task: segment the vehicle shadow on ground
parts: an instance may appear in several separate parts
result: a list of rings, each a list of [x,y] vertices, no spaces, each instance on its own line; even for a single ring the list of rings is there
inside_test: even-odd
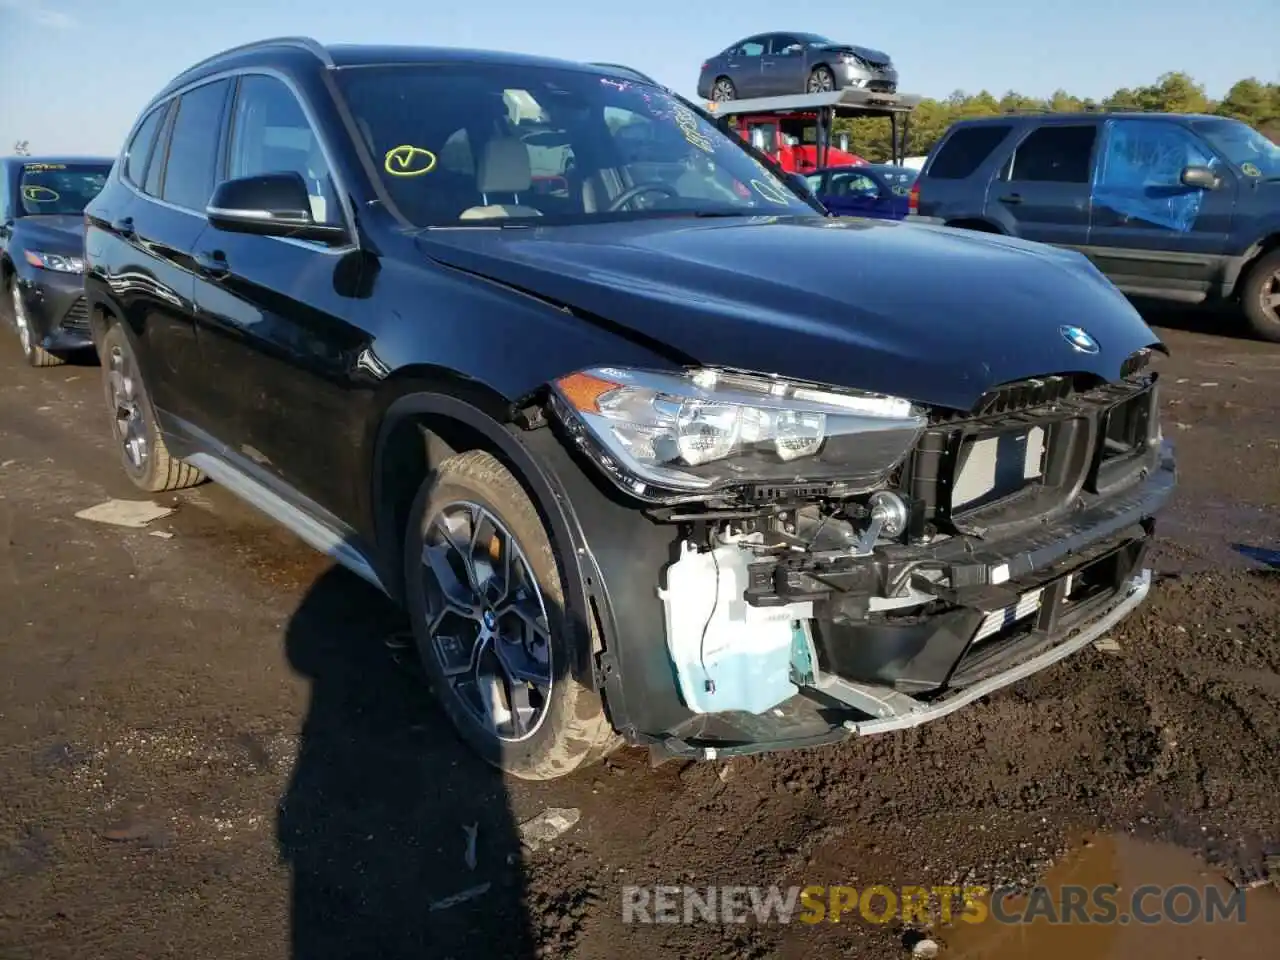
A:
[[[1170,329],[1247,341],[1255,341],[1239,308],[1231,304],[1197,306],[1163,303],[1133,298],[1132,303],[1151,327]]]
[[[501,775],[465,749],[442,713],[432,704],[412,648],[398,649],[387,641],[407,628],[402,615],[379,592],[339,567],[322,575],[307,593],[287,628],[287,655],[292,668],[311,681],[310,698],[294,772],[278,810],[278,850],[292,870],[292,959],[530,957],[534,952],[517,831]],[[467,867],[468,832],[475,827],[475,869]]]

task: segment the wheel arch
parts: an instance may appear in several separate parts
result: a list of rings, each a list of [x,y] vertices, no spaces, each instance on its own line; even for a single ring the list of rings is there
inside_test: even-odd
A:
[[[1231,286],[1231,296],[1239,296],[1252,271],[1267,255],[1280,248],[1280,228],[1276,228],[1256,242],[1247,249],[1240,260],[1241,266]]]
[[[438,464],[454,454],[477,449],[491,453],[509,469],[530,497],[547,527],[561,567],[566,619],[571,626],[574,657],[570,667],[576,680],[598,690],[593,662],[601,627],[588,588],[594,577],[581,531],[560,482],[522,443],[514,406],[492,391],[474,384],[459,395],[458,384],[451,385],[449,395],[440,391],[441,384],[417,379],[403,384],[378,421],[370,479],[371,508],[375,540],[388,592],[397,599],[404,598],[403,547],[409,511],[420,484]]]

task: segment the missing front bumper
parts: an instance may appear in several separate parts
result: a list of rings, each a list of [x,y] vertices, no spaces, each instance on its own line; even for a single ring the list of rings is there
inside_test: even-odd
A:
[[[851,682],[830,674],[819,674],[805,692],[762,716],[702,718],[712,724],[648,741],[654,762],[677,758],[709,760],[834,744],[854,736],[867,736],[915,727],[943,718],[991,694],[1053,666],[1097,640],[1135,611],[1147,597],[1152,581],[1152,571],[1144,569],[1129,578],[1118,591],[1052,639],[1051,645],[965,687],[950,689],[930,701],[921,700],[886,686]],[[866,718],[853,720],[850,712]]]
[[[853,733],[864,735],[910,728],[944,717],[979,699],[1041,671],[1066,658],[1100,637],[1124,619],[1144,601],[1151,586],[1151,570],[1145,569],[1127,581],[1117,598],[1098,612],[1069,628],[1063,636],[1047,649],[1017,664],[960,689],[955,689],[932,701],[926,703],[890,688],[850,682],[834,675],[819,676],[814,683],[815,689],[869,716],[866,721],[848,721],[844,726]]]

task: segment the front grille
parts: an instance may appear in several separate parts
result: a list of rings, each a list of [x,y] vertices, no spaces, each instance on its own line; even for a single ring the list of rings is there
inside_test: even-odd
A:
[[[75,300],[63,317],[60,325],[65,331],[84,332],[89,332],[89,317],[87,305],[85,298],[81,297]]]
[[[866,87],[870,92],[885,93],[896,93],[897,84],[890,81],[878,80],[872,80],[867,83]]]
[[[1101,385],[1078,382],[1067,376],[1046,376],[1006,385],[986,393],[969,413],[935,410],[899,478],[899,487],[910,495],[924,522],[944,532],[975,534],[1006,524],[1044,518],[1065,508],[1068,501],[1081,491],[1101,494],[1128,481],[1134,461],[1150,448],[1156,417],[1155,376]]]

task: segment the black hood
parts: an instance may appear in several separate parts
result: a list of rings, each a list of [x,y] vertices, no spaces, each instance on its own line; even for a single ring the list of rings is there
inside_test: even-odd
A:
[[[65,255],[80,256],[83,252],[85,232],[84,216],[80,214],[60,214],[56,215],[26,215],[17,220],[15,229],[20,231],[21,244],[30,249]]]
[[[914,401],[967,411],[991,387],[1038,375],[1080,372],[1115,381],[1125,359],[1138,349],[1160,342],[1129,302],[1081,254],[999,236],[915,224],[799,217],[708,220],[654,220],[569,227],[457,230],[420,233],[418,243],[434,259],[540,295],[631,330],[696,362],[908,397]],[[1060,328],[1079,325],[1101,346],[1095,355],[1074,349]]]

